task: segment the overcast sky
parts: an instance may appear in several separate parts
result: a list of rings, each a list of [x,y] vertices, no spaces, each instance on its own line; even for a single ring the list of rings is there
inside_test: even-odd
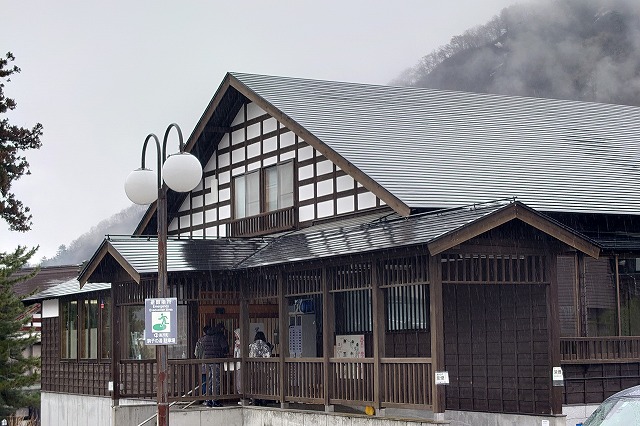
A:
[[[196,1],[136,1],[0,0],[0,55],[12,51],[21,70],[5,87],[5,94],[17,100],[18,108],[8,116],[12,124],[31,127],[38,121],[45,127],[41,150],[26,153],[33,173],[14,183],[13,191],[33,212],[33,227],[29,233],[9,233],[7,224],[0,220],[0,252],[13,250],[18,245],[41,246],[33,260],[53,256],[61,244],[67,245],[102,220],[131,205],[122,186],[128,173],[139,166],[142,144],[148,132],[162,136],[169,123],[178,123],[187,139],[227,71],[368,83],[384,85],[426,55],[465,30],[484,23],[516,0],[384,0]],[[168,144],[168,153],[178,150],[175,133]],[[153,150],[147,163],[156,165]]]

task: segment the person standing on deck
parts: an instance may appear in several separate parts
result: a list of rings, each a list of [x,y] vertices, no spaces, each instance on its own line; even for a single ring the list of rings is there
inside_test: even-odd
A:
[[[227,340],[224,334],[224,325],[220,323],[214,328],[209,328],[205,336],[201,339],[203,346],[203,356],[205,359],[216,358],[226,358],[229,353],[229,348]],[[208,391],[207,395],[220,396],[220,362],[215,363],[206,363]],[[221,407],[222,405],[218,399],[209,399],[206,406],[213,407]]]

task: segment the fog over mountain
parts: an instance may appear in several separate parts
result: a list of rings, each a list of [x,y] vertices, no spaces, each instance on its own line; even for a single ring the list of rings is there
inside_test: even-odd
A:
[[[517,4],[504,9],[490,21],[452,38],[450,43],[423,57],[419,63],[399,76],[392,84],[466,91],[580,100],[635,105],[640,105],[640,2],[636,0],[556,0]]]
[[[44,258],[39,261],[42,266],[53,266],[81,264],[92,256],[104,239],[106,235],[130,235],[135,229],[147,208],[147,206],[140,206],[135,204],[108,218],[93,226],[90,230],[71,242],[68,246],[62,245],[58,248],[57,254],[53,257],[48,259]]]

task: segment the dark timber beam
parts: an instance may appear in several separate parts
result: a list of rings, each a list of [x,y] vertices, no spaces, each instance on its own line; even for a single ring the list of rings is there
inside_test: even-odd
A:
[[[429,261],[429,280],[430,300],[431,348],[432,370],[430,380],[431,381],[433,412],[437,414],[444,413],[446,408],[445,393],[445,389],[443,385],[437,386],[435,383],[435,372],[445,370],[444,349],[444,326],[442,276],[441,256],[439,254],[430,256]]]

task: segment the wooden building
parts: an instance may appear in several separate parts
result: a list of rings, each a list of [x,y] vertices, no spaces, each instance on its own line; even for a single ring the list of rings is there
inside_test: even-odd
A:
[[[169,347],[169,396],[171,401],[201,401],[200,360],[193,359],[193,347],[204,325],[224,323],[232,347],[232,330],[240,328],[245,349],[259,327],[275,346],[272,358],[222,360],[222,401],[236,401],[239,397],[268,399],[285,407],[291,403],[318,404],[330,410],[338,406],[373,406],[381,413],[408,410],[454,421],[460,413],[511,414],[556,419],[569,407],[596,404],[622,388],[640,383],[640,233],[638,184],[640,110],[634,107],[228,73],[188,140],[187,148],[205,167],[201,185],[188,194],[168,193],[168,269],[170,294],[178,299],[178,344]],[[152,204],[132,237],[107,237],[80,274],[75,290],[30,297],[53,307],[43,318],[42,392],[44,416],[48,399],[62,393],[101,398],[107,402],[155,398],[155,352],[143,343],[145,299],[155,296],[157,272],[156,215]],[[554,383],[553,368],[562,367],[565,380]],[[436,373],[448,372],[449,384],[436,384]],[[236,380],[242,380],[242,395],[236,394]]]

